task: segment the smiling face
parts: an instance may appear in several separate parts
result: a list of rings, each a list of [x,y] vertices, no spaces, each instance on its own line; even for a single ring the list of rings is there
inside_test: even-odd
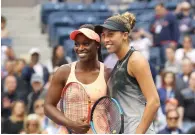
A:
[[[87,61],[97,59],[97,54],[98,46],[96,42],[97,41],[92,40],[88,38],[84,35],[81,33],[77,35],[75,39],[75,44],[74,49],[76,53],[80,60],[81,61]]]
[[[118,31],[114,31],[104,28],[103,30],[103,34],[102,32],[101,37],[102,41],[107,49],[108,52],[111,53],[116,53],[120,50],[122,46],[121,46],[123,43],[125,39],[126,41],[128,37],[128,33],[124,34],[123,32]]]

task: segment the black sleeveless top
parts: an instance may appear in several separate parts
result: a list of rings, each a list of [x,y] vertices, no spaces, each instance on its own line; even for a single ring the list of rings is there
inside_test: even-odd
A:
[[[110,78],[108,82],[108,87],[110,96],[114,98],[118,101],[122,108],[123,109],[125,118],[124,117],[125,123],[125,133],[134,133],[142,118],[146,103],[145,97],[144,97],[140,87],[136,79],[136,78],[133,77],[129,75],[127,68],[128,64],[128,61],[132,54],[135,50],[132,46],[129,51],[127,53],[124,58],[118,61],[113,70]],[[153,129],[151,126],[150,129]]]

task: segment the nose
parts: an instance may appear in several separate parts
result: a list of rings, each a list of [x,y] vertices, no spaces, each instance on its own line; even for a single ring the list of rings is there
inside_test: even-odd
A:
[[[80,44],[78,47],[78,50],[83,50],[85,48],[84,45]]]

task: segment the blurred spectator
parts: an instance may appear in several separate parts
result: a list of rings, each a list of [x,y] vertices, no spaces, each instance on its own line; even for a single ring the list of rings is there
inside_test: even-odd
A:
[[[192,40],[190,36],[185,36],[183,40],[183,48],[181,48],[177,49],[175,55],[176,60],[180,65],[181,63],[183,58],[187,57],[188,58],[195,64],[195,49],[193,49],[192,42]]]
[[[17,82],[15,76],[11,75],[8,75],[5,79],[5,85],[4,83],[5,87],[4,85],[5,89],[4,88],[5,92],[2,93],[2,107],[1,112],[2,116],[6,118],[10,116],[11,112],[11,106],[12,102],[20,99],[23,100],[24,97],[20,97],[22,96],[18,94],[16,89],[17,87]]]
[[[20,133],[25,134],[41,134],[42,132],[40,123],[39,118],[39,116],[35,114],[29,114],[26,119],[24,123],[24,130]]]
[[[15,101],[12,105],[12,112],[10,118],[3,122],[4,128],[2,129],[2,133],[5,134],[19,134],[23,128],[25,116],[25,106],[24,102],[20,101]]]
[[[22,72],[22,71],[24,68],[26,64],[25,60],[23,59],[17,59],[15,63],[14,74],[17,80],[17,85],[18,83],[17,88],[18,92],[22,95],[26,97],[27,97],[27,94],[28,96],[30,90],[28,88],[27,82],[23,79]]]
[[[185,57],[182,61],[182,63],[181,68],[182,72],[176,75],[176,90],[179,91],[183,89],[188,87],[188,83],[189,77],[191,73],[193,70],[193,65],[190,59],[186,58]]]
[[[176,97],[175,96],[175,74],[171,72],[164,72],[162,76],[162,87],[158,89],[158,93],[160,98],[161,106],[161,108],[164,115],[165,113],[165,106],[167,99],[172,98]]]
[[[59,67],[64,64],[68,64],[68,62],[65,58],[65,56],[64,47],[60,45],[56,46],[53,48],[53,50],[52,57],[50,61],[48,62],[47,67],[49,71],[49,73],[50,73],[54,72],[54,68],[57,67]]]
[[[59,126],[47,118],[44,113],[44,99],[37,99],[34,104],[34,110],[35,114],[37,114],[40,118],[40,122],[42,131],[46,134],[52,134],[50,133],[54,134],[58,133],[60,128]]]
[[[1,65],[3,66],[5,63],[5,61],[12,60],[16,59],[15,58],[15,55],[12,47],[8,46],[2,46],[1,49]]]
[[[160,107],[157,113],[157,115],[154,122],[155,126],[155,131],[158,132],[164,129],[164,128],[167,124],[166,119],[166,114],[163,114],[162,110]],[[165,109],[165,113],[169,111],[170,110],[176,110],[178,106],[178,101],[174,98],[169,98],[171,99],[167,99],[166,102]]]
[[[152,21],[150,27],[150,31],[153,35],[153,37],[154,45],[159,46],[161,49],[161,55],[160,53],[161,59],[161,66],[163,66],[166,60],[165,53],[165,48],[169,46],[176,47],[177,44],[179,39],[179,31],[178,22],[176,16],[168,11],[167,10],[163,4],[161,3],[162,4],[158,4],[155,8],[156,15]]]
[[[140,51],[145,58],[149,60],[150,55],[149,54],[149,50],[151,45],[152,47],[152,35],[145,31],[144,29],[140,28],[138,29],[134,29],[132,34],[130,35],[132,35],[132,39],[134,39],[130,42],[130,46],[133,46],[136,50]]]
[[[3,16],[1,16],[1,38],[5,38],[9,37],[9,32],[6,28],[6,24],[7,22],[5,17]]]
[[[25,67],[22,72],[22,75],[24,79],[28,84],[29,86],[30,84],[30,82],[32,74],[35,73],[41,76],[42,77],[43,77],[45,84],[48,81],[49,75],[48,69],[43,65],[39,62],[40,56],[40,50],[37,48],[32,48],[29,52],[31,56],[31,60],[30,64]]]
[[[192,25],[193,17],[190,11],[191,7],[190,3],[189,3],[186,1],[182,2],[182,3],[177,5],[177,7],[175,11],[176,15],[179,20],[179,28],[181,33],[183,34],[190,33],[188,32],[192,31]]]
[[[180,91],[180,93],[178,93],[177,98],[179,102],[179,107],[180,105],[179,110],[180,116],[182,117],[183,121],[183,123],[181,123],[183,131],[186,132],[192,127],[195,126],[195,112],[194,114],[195,106],[195,101],[194,103],[195,99],[195,71],[191,73],[189,81],[189,87]]]
[[[32,75],[31,82],[32,87],[33,91],[28,95],[28,109],[29,113],[33,113],[33,106],[35,101],[40,98],[45,98],[46,92],[47,91],[43,88],[44,84],[44,81],[42,77],[38,74],[36,74],[36,73]]]
[[[179,130],[178,124],[178,120],[180,116],[179,115],[178,111],[176,110],[168,110],[170,111],[166,112],[166,116],[167,126],[162,130],[157,133],[160,134],[181,134],[184,132],[182,132],[180,128]]]
[[[163,70],[168,71],[170,71],[174,73],[178,73],[180,70],[180,65],[176,62],[175,57],[175,50],[171,47],[167,47],[166,50],[166,56],[167,60],[165,64],[165,69]]]
[[[45,116],[44,111],[44,99],[37,99],[34,103],[33,109],[34,107],[34,113],[38,115],[39,117],[40,122],[41,126],[42,131],[43,130],[46,129],[49,125],[49,119]]]
[[[26,64],[25,60],[23,59],[17,59],[15,63],[15,67],[14,65],[15,69],[14,67],[14,72],[16,76],[21,77],[22,75],[22,71]]]
[[[13,75],[14,73],[14,65],[15,61],[11,60],[7,60],[6,62],[5,60],[5,65],[2,69],[2,77],[1,75],[2,79],[6,77],[8,75]],[[3,83],[2,82],[2,84],[3,84]]]

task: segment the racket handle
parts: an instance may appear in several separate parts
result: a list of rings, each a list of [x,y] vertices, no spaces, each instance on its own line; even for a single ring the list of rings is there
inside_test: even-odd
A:
[[[123,134],[124,132],[124,116],[125,115],[121,114],[121,128],[120,133]]]
[[[88,101],[88,114],[87,123],[90,124],[91,111],[91,101]]]

